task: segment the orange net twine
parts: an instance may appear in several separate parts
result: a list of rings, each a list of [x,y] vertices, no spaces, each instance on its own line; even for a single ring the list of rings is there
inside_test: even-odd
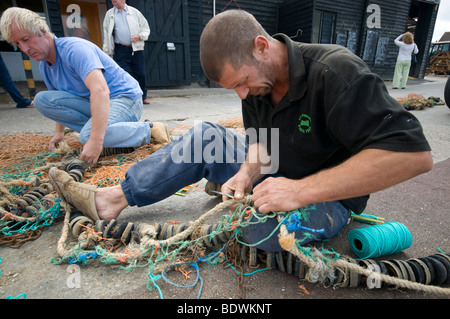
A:
[[[65,139],[66,151],[58,153],[58,150],[51,152],[48,149],[48,144],[52,136],[48,135],[42,135],[31,133],[24,134],[4,135],[0,135],[0,183],[4,182],[9,176],[21,176],[25,179],[30,179],[24,172],[43,168],[39,174],[39,178],[43,179],[47,178],[48,169],[44,168],[50,164],[60,162],[67,153],[72,153],[78,150],[82,150],[82,145],[78,139],[78,134],[74,133],[69,133],[65,135]],[[112,186],[119,184],[125,178],[125,174],[129,167],[153,153],[152,143],[140,147],[129,153],[104,156],[100,158],[98,164],[86,171],[84,175],[85,180],[82,182],[102,187]],[[218,121],[218,124],[243,134],[244,133],[242,117],[237,117],[226,120]],[[181,135],[191,127],[184,125],[180,125],[170,130],[170,135],[175,138]],[[18,175],[18,173],[23,173],[23,175]]]
[[[28,204],[33,198],[30,191],[38,189],[48,181],[48,172],[51,167],[55,167],[65,170],[68,165],[79,159],[83,146],[79,141],[78,133],[68,131],[64,139],[55,150],[49,151],[48,146],[52,136],[32,133],[0,135],[0,246],[7,245],[13,248],[18,248],[26,242],[38,238],[44,229],[55,221],[60,221],[62,217],[59,202],[55,201],[53,206],[46,210],[39,209],[39,213],[30,217],[28,209],[35,208],[36,202],[27,206],[26,210],[22,207],[26,198]],[[120,184],[124,179],[127,171],[131,166],[155,152],[159,148],[149,144],[136,148],[118,148],[113,151],[105,149],[96,165],[86,168],[81,182],[99,187],[106,187]],[[183,187],[174,194],[186,197],[186,193],[204,189],[207,182],[203,179],[197,183]],[[222,125],[231,129],[238,130],[242,128],[242,119],[232,119],[228,121],[221,121]],[[190,128],[181,124],[170,131],[173,138],[180,136]],[[124,259],[116,258],[120,261],[125,262],[130,253],[125,252]],[[48,195],[57,195],[55,191]]]

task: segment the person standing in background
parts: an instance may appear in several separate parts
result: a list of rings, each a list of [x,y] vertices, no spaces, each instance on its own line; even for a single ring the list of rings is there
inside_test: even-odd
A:
[[[104,34],[103,51],[109,55],[114,57],[119,66],[129,73],[138,81],[143,93],[143,104],[150,104],[147,98],[146,81],[146,72],[144,54],[145,41],[147,40],[150,34],[150,29],[147,21],[139,10],[126,4],[124,0],[112,0],[113,8],[107,11],[103,24]]]
[[[412,33],[407,32],[397,37],[394,41],[399,48],[399,51],[395,68],[393,80],[393,89],[398,89],[401,84],[401,89],[405,89],[411,64],[411,54],[417,54],[419,51],[416,44],[414,43],[414,39]]]
[[[34,104],[31,100],[24,97],[17,88],[14,83],[5,64],[1,55],[0,56],[0,84],[9,94],[16,104],[16,108],[25,108]]]

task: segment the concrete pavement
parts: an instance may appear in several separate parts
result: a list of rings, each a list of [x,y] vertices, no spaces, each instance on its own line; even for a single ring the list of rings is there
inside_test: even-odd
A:
[[[149,268],[144,266],[128,272],[117,265],[106,265],[96,261],[80,267],[81,288],[69,288],[67,281],[71,271],[67,264],[57,265],[50,262],[56,251],[57,242],[61,235],[62,222],[47,228],[38,239],[27,243],[17,250],[0,245],[0,299],[25,293],[27,299],[47,298],[88,299],[98,298],[102,299],[119,298],[160,299],[157,289],[147,290]],[[378,259],[405,259],[429,256],[437,252],[437,248],[450,253],[448,217],[450,206],[448,201],[450,186],[450,109],[443,104],[419,111],[411,111],[421,122],[433,150],[434,166],[433,170],[409,181],[372,195],[366,213],[405,224],[412,233],[413,246],[394,256],[385,256]],[[191,126],[198,120],[215,122],[240,116],[240,100],[234,92],[218,88],[189,87],[185,88],[161,90],[150,90],[151,104],[144,106],[144,114],[142,118],[165,122],[172,128],[181,125]],[[438,299],[447,297],[413,290],[369,289],[364,285],[354,288],[323,287],[323,285],[302,280],[277,270],[266,270],[245,277],[244,284],[247,298],[263,300],[268,299]],[[220,202],[199,190],[183,197],[174,195],[156,204],[140,208],[126,208],[119,220],[150,223],[155,222],[163,223],[167,220],[186,222],[194,220]],[[158,284],[165,299],[195,299],[200,290],[202,299],[235,299],[240,297],[237,275],[231,269],[220,266],[201,265],[199,273],[204,285],[183,289],[159,279]],[[42,134],[53,134],[54,123],[40,115],[34,108],[16,109],[15,105],[1,99],[0,110],[0,134],[17,134],[27,132]],[[421,94],[425,97],[436,96],[443,98],[443,90],[446,78],[437,76],[430,76],[422,80],[410,80],[406,90],[392,90],[387,82],[389,92],[395,97],[404,97],[411,93]],[[341,234],[323,245],[341,254],[355,258],[347,239],[348,232],[363,225],[353,221]],[[191,284],[180,276],[175,279],[181,285]]]

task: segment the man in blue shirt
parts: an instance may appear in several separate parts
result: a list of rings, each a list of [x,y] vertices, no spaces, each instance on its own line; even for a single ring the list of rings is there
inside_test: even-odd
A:
[[[94,44],[81,38],[57,38],[50,32],[46,23],[35,13],[29,10],[15,7],[7,9],[3,14],[0,22],[2,37],[9,42],[16,45],[30,57],[40,62],[40,71],[49,90],[40,92],[35,96],[34,105],[43,115],[56,121],[55,134],[48,144],[51,150],[64,139],[64,128],[68,127],[80,133],[80,141],[84,146],[79,159],[96,164],[103,147],[136,147],[150,143],[164,145],[170,140],[166,124],[155,122],[139,122],[143,110],[142,99],[142,92],[137,81],[117,65],[113,60]]]

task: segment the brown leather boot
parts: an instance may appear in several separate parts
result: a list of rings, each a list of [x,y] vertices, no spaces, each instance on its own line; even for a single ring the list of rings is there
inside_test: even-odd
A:
[[[153,122],[153,126],[151,129],[151,140],[150,140],[152,144],[157,145],[161,144],[164,145],[170,142],[170,137],[168,129],[167,124],[159,122]]]

